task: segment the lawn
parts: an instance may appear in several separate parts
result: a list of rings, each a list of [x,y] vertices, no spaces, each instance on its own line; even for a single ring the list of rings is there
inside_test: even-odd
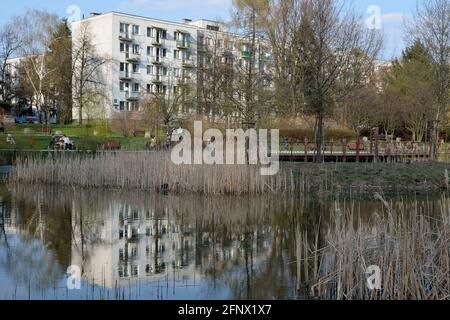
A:
[[[123,150],[144,150],[148,140],[144,137],[143,132],[136,136],[125,137],[123,133],[119,130],[114,130],[110,125],[80,126],[76,124],[66,125],[52,125],[48,126],[39,124],[12,124],[7,126],[5,134],[0,134],[0,150],[43,150],[48,149],[52,136],[58,132],[60,132],[71,138],[81,150],[86,149],[93,150],[102,142],[113,140],[121,143]],[[17,145],[11,145],[6,142],[7,134],[11,134]],[[160,132],[157,139],[164,140],[165,136],[164,132]],[[51,133],[46,132],[48,127]]]

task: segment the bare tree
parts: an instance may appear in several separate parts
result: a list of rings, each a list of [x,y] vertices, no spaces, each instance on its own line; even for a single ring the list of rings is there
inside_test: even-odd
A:
[[[344,2],[336,0],[305,0],[301,6],[303,30],[305,39],[303,59],[305,63],[304,91],[308,109],[316,118],[316,128],[317,162],[323,162],[324,125],[325,117],[331,112],[333,107],[354,90],[359,87],[363,87],[374,70],[372,62],[380,51],[382,42],[379,33],[375,30],[369,30],[363,23]]]
[[[433,121],[431,139],[432,147],[431,158],[436,160],[437,154],[437,145],[442,119],[447,111],[450,100],[450,2],[447,0],[426,0],[421,3],[417,10],[417,14],[407,27],[412,40],[420,40],[425,46],[432,60],[433,78],[433,82],[434,92],[437,98],[437,106]]]
[[[270,0],[266,12],[262,16],[262,21],[267,38],[270,43],[273,59],[273,66],[276,104],[277,110],[280,114],[292,116],[298,115],[304,108],[303,80],[304,74],[303,46],[304,34],[302,24],[302,0]]]
[[[10,100],[13,94],[11,79],[7,77],[8,67],[8,60],[18,53],[22,46],[22,40],[13,23],[8,23],[3,26],[0,31],[0,91],[2,98],[2,100],[6,101]]]
[[[78,109],[78,121],[81,126],[85,113],[85,106],[91,102],[95,101],[104,96],[105,82],[103,69],[107,64],[111,62],[111,58],[100,56],[97,52],[92,39],[92,35],[89,22],[86,21],[78,25],[80,27],[73,31],[72,63],[73,81],[73,93],[74,107]]]
[[[179,74],[175,74],[175,68],[169,65],[164,68],[161,74],[154,76],[160,78],[160,80],[166,80],[164,85],[161,84],[155,85],[153,90],[147,92],[145,102],[143,106],[143,110],[146,116],[150,118],[150,122],[155,122],[166,127],[170,127],[178,118],[183,112],[189,112],[192,108],[194,98],[194,94],[192,78],[192,72],[188,74],[185,70]]]
[[[45,11],[35,10],[28,10],[25,15],[14,19],[15,27],[20,29],[20,35],[22,44],[20,52],[25,60],[21,63],[22,69],[28,83],[33,91],[34,100],[38,109],[42,111],[46,111],[46,89],[48,89],[45,82],[48,80],[48,76],[55,71],[49,68],[48,61],[49,48],[52,40],[52,36],[56,31],[59,24],[59,18],[55,15],[49,13]]]
[[[228,94],[229,84],[232,80],[233,66],[233,61],[232,54],[234,43],[230,36],[218,31],[207,31],[202,36],[202,42],[198,44],[201,49],[199,51],[199,61],[197,77],[197,85],[198,95],[197,100],[199,113],[207,115],[211,121],[215,121],[218,116],[220,118],[229,115],[230,108],[227,100]]]
[[[240,55],[234,58],[234,65],[232,86],[229,97],[236,114],[242,121],[245,126],[252,127],[256,125],[257,120],[266,113],[270,109],[269,105],[271,101],[271,92],[269,88],[271,77],[265,60],[269,50],[269,46],[264,39],[264,30],[262,17],[267,11],[267,5],[266,1],[254,0],[234,0],[234,24],[236,28],[236,32],[240,38],[237,43],[237,48],[240,49]]]

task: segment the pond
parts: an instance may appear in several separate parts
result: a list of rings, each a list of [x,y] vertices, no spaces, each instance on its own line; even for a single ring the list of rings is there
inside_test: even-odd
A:
[[[153,195],[147,193],[10,185],[2,184],[0,190],[0,299],[159,299],[163,300],[208,299],[308,299],[308,293],[299,288],[296,252],[296,232],[299,228],[313,237],[318,233],[321,241],[334,206],[349,202],[315,196],[307,197],[216,197]],[[349,206],[358,208],[365,221],[382,209],[383,203],[373,200],[353,200]],[[68,286],[70,265],[81,273],[81,284],[75,288]],[[419,200],[422,206],[438,206],[436,201]]]

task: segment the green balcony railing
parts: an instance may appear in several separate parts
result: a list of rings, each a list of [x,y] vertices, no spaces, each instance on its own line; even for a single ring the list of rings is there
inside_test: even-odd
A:
[[[250,51],[242,51],[241,55],[242,55],[243,58],[251,58],[252,56],[252,52]]]

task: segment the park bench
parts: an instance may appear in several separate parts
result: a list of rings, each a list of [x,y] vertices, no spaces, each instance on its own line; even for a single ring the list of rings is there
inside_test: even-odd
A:
[[[113,140],[109,140],[111,141],[105,141],[100,144],[101,149],[104,150],[119,150],[121,149],[121,145],[120,142]]]
[[[347,147],[350,151],[364,151],[365,149],[365,145],[362,143],[358,144],[354,143],[350,143],[352,144],[348,144]]]
[[[41,133],[46,133],[50,134],[51,133],[51,129],[49,128],[38,128],[34,131]]]

